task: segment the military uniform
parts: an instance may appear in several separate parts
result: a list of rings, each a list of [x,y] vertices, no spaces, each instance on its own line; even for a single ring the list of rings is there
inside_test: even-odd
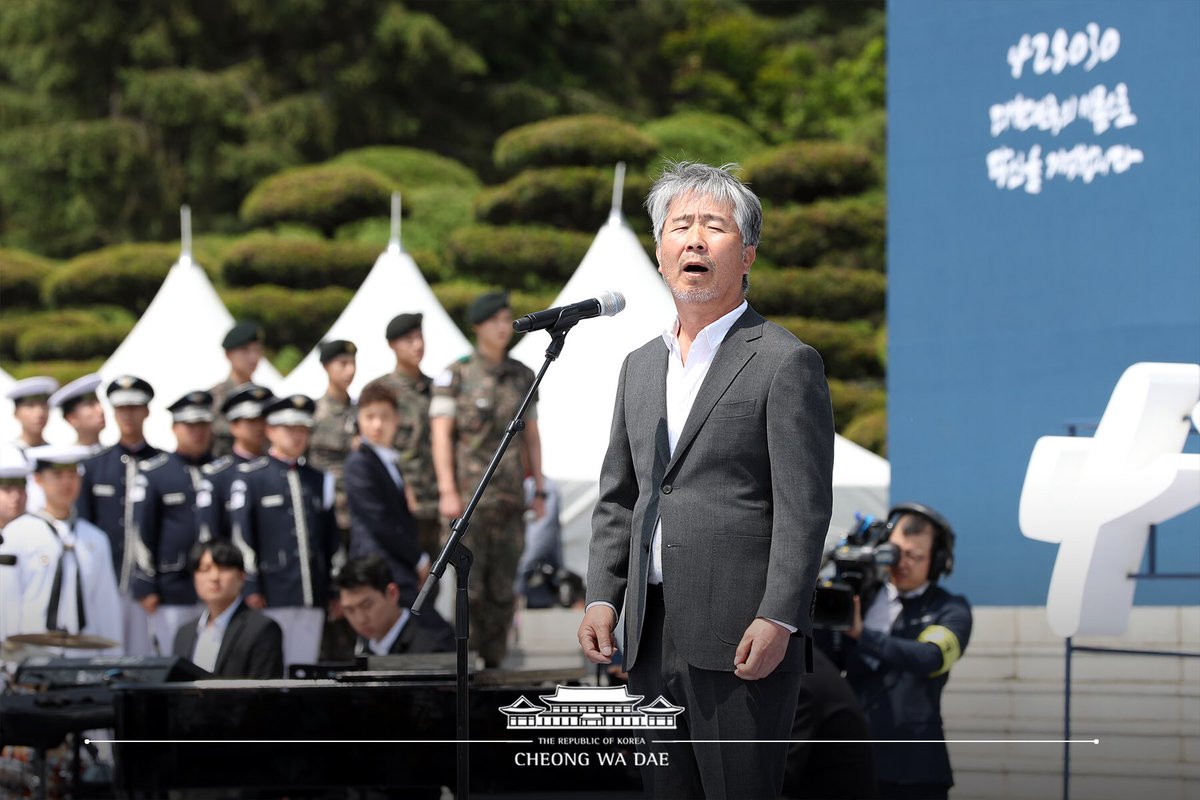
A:
[[[308,452],[309,463],[315,468],[332,475],[335,482],[335,513],[338,529],[348,532],[350,525],[349,515],[342,477],[344,461],[351,451],[357,431],[356,406],[351,402],[345,402],[328,393],[317,401],[313,427]]]
[[[217,414],[213,422],[213,433],[212,456],[219,457],[232,453],[233,439],[228,421],[223,414]],[[207,391],[213,396],[213,408],[221,409],[225,401],[236,388],[241,385],[231,377],[227,378]]]
[[[400,470],[416,501],[416,507],[411,510],[417,522],[418,542],[425,553],[438,554],[448,531],[442,523],[438,513],[439,495],[433,463],[429,411],[432,394],[432,379],[422,373],[417,379],[396,371],[371,381],[389,389],[397,397],[398,427],[393,445],[399,454]]]
[[[506,654],[508,633],[515,608],[513,585],[524,542],[523,440],[518,436],[512,440],[473,516],[466,542],[474,554],[470,585],[471,641],[488,665],[498,665]],[[509,357],[494,364],[475,352],[458,360],[434,381],[430,415],[454,417],[454,458],[457,486],[464,502],[468,502],[491,461],[507,427],[533,383],[535,375],[528,367]],[[536,420],[536,401],[531,401],[524,419]]]
[[[150,655],[151,650],[145,613],[133,597],[131,589],[135,571],[137,530],[134,520],[134,493],[138,482],[139,462],[155,458],[161,451],[144,442],[139,447],[131,449],[119,444],[104,449],[83,463],[82,487],[75,508],[79,517],[93,523],[107,535],[122,605],[126,655]]]
[[[265,612],[279,622],[284,631],[284,657],[286,663],[313,663],[318,656],[325,611],[331,596],[331,563],[340,543],[332,509],[334,494],[333,478],[303,462],[290,463],[269,455],[238,466],[232,486],[230,509],[233,525],[233,541],[242,551],[246,564],[246,594],[260,594],[267,601]]]
[[[889,632],[865,628],[857,642],[846,640],[846,677],[857,694],[874,739],[882,741],[874,746],[878,778],[886,794],[889,783],[903,795],[905,787],[928,788],[929,796],[945,796],[953,781],[940,708],[941,697],[951,667],[966,649],[972,628],[972,613],[966,600],[933,584],[918,596],[901,598],[901,610]],[[909,740],[917,743],[895,745],[885,740]],[[879,601],[887,601],[887,587],[881,588]]]

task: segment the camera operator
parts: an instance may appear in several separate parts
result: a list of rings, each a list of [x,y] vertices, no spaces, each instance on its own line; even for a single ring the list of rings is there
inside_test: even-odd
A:
[[[935,510],[912,502],[895,507],[889,514],[890,541],[900,554],[888,571],[888,581],[863,599],[854,598],[854,620],[846,635],[846,676],[856,691],[875,740],[912,740],[923,744],[876,743],[875,750],[880,796],[892,800],[946,798],[953,781],[940,710],[941,695],[951,668],[966,649],[972,626],[972,613],[965,598],[949,593],[936,584],[939,578],[950,573],[953,565],[954,534],[949,524]]]

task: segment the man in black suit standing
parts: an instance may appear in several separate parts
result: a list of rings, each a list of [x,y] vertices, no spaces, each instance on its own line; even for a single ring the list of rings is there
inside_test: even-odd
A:
[[[413,653],[449,652],[455,649],[454,633],[449,624],[429,605],[418,617],[400,603],[400,592],[384,559],[377,555],[349,559],[335,579],[344,615],[359,637],[355,652],[359,655],[391,655]]]
[[[259,679],[282,678],[283,672],[282,631],[275,621],[248,607],[240,598],[245,582],[244,561],[238,548],[225,540],[210,540],[196,545],[190,557],[196,592],[207,608],[199,617],[184,624],[175,635],[173,653],[220,677]]]
[[[649,755],[670,758],[642,768],[643,782],[653,797],[775,797],[779,794],[811,625],[811,604],[832,507],[833,418],[822,361],[817,352],[749,307],[745,298],[761,230],[762,210],[756,195],[727,171],[699,163],[669,164],[646,198],[657,243],[658,268],[674,297],[677,314],[663,333],[629,355],[622,369],[593,523],[585,615],[577,636],[588,660],[610,663],[619,610],[625,614],[624,660],[632,693],[685,707],[677,730],[647,731]],[[659,738],[685,741],[681,744],[657,744]]]

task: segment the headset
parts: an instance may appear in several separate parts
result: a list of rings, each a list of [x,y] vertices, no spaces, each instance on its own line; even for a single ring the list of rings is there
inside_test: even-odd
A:
[[[913,502],[898,504],[889,510],[887,528],[890,534],[900,516],[909,513],[920,515],[931,522],[934,529],[934,537],[929,576],[930,582],[937,582],[939,578],[950,575],[953,571],[954,557],[955,534],[949,522],[940,514],[929,506]]]

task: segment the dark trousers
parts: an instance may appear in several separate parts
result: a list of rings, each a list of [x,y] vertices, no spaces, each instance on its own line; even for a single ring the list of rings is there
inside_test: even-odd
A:
[[[645,730],[647,764],[641,768],[646,796],[657,798],[751,798],[758,800],[780,796],[790,733],[794,718],[801,674],[777,672],[759,681],[745,681],[730,672],[701,670],[689,665],[678,652],[666,621],[661,588],[650,587],[637,663],[629,674],[630,693],[644,696],[643,704],[652,702],[659,696],[686,710],[676,718],[676,730]]]

